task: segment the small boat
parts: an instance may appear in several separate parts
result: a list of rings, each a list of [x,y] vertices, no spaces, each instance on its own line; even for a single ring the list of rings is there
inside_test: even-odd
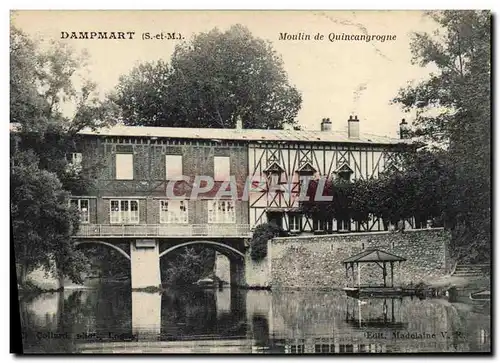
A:
[[[202,278],[195,282],[195,285],[199,285],[198,286],[207,288],[210,287],[215,287],[216,285],[214,280],[210,278],[206,277],[208,278]]]
[[[491,294],[490,290],[483,290],[481,291],[475,292],[470,294],[470,299],[476,301],[489,301],[491,298]]]

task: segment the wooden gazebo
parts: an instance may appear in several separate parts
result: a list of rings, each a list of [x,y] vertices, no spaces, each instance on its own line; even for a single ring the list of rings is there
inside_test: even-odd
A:
[[[407,259],[379,249],[367,249],[342,261],[346,269],[346,277],[349,277],[349,268],[352,272],[352,276],[353,286],[345,288],[346,292],[350,291],[355,294],[359,294],[363,288],[373,294],[378,292],[385,293],[395,292],[401,290],[394,286],[394,265],[396,262],[400,263],[405,261]],[[383,279],[383,285],[375,285],[361,286],[361,269],[359,265],[363,263],[374,263],[382,269]],[[387,278],[387,266],[390,266],[390,285],[388,285]],[[355,277],[357,269],[357,285]]]

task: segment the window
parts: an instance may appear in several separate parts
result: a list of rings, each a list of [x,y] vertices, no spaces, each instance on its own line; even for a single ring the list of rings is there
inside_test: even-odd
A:
[[[338,220],[337,221],[337,230],[340,231],[350,231],[351,229],[351,223],[350,219],[346,218],[342,218]]]
[[[89,200],[87,199],[72,199],[70,200],[70,204],[73,208],[74,207],[80,211],[80,222],[83,223],[89,223]]]
[[[344,162],[335,172],[337,175],[337,179],[344,182],[350,182],[351,180],[351,178],[354,173],[352,169],[350,168],[348,164]]]
[[[160,200],[160,223],[188,223],[188,205],[187,201],[177,200]]]
[[[215,156],[214,159],[214,181],[228,181],[230,176],[230,158],[228,157],[223,157]]]
[[[313,227],[314,231],[320,232],[318,231],[324,231],[325,227],[325,224],[323,219],[316,217],[314,217],[313,220]]]
[[[139,204],[137,200],[110,200],[110,223],[135,224],[139,223]]]
[[[270,185],[274,185],[282,183],[281,182],[281,177],[284,171],[284,169],[276,162],[272,162],[272,164],[265,169],[264,172],[267,176],[268,182]]]
[[[281,173],[270,173],[268,177],[269,185],[269,189],[277,190],[281,190]]]
[[[290,353],[295,354],[299,354],[304,353],[304,345],[302,344],[300,345],[291,345],[290,348]]]
[[[82,162],[83,156],[82,158],[82,153],[78,153],[76,152],[71,154],[71,160],[70,164],[73,169],[78,172],[80,172],[82,168]]]
[[[133,180],[133,154],[116,154],[116,179],[123,180]]]
[[[326,232],[330,233],[331,232],[333,227],[332,222],[332,220],[321,217],[314,216],[313,219],[313,230],[316,232]]]
[[[338,175],[338,180],[342,181],[343,182],[349,182],[351,178],[351,173],[349,172],[339,172]]]
[[[166,175],[166,180],[178,180],[183,175],[182,160],[182,155],[165,155]]]
[[[208,216],[208,223],[235,223],[236,219],[235,215],[234,202],[227,200],[220,201],[209,201]]]
[[[302,219],[300,214],[289,214],[288,218],[289,226],[289,230],[293,232],[296,232],[301,231],[301,223]]]
[[[267,212],[267,222],[275,225],[279,227],[280,229],[283,228],[284,218],[284,213],[282,212]]]
[[[316,344],[315,347],[315,353],[334,353],[335,351],[335,345],[333,344]]]

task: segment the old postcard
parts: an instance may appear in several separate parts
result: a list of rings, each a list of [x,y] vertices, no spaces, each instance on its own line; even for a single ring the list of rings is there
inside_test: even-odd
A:
[[[491,12],[487,11],[52,11],[11,11],[10,40],[10,181],[11,245],[16,257],[11,270],[17,280],[21,348],[16,353],[253,354],[292,354],[491,353],[491,48]]]

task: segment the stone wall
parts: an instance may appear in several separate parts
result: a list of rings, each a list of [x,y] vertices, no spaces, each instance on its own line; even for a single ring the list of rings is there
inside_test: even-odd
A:
[[[80,150],[83,154],[83,165],[88,168],[98,162],[102,167],[98,169],[94,186],[84,198],[92,200],[89,206],[90,214],[90,223],[103,224],[110,224],[110,198],[139,199],[140,224],[160,224],[159,211],[160,199],[166,199],[165,160],[165,154],[182,155],[182,173],[194,179],[195,175],[214,176],[214,156],[225,156],[230,157],[230,173],[235,179],[239,196],[243,191],[248,171],[248,149],[244,143],[224,143],[220,144],[213,141],[192,140],[194,141],[164,140],[153,142],[147,138],[128,139],[116,138],[98,139],[94,137],[87,137],[81,141]],[[188,206],[189,224],[203,224],[208,223],[208,204],[215,196],[223,182],[217,180],[215,185],[210,192],[201,193],[196,201],[189,201]],[[134,180],[116,180],[116,153],[124,148],[133,155]],[[249,207],[247,201],[237,201],[235,205],[236,224],[247,224],[249,219]],[[193,180],[189,183],[178,182],[173,190],[176,195],[190,195]]]
[[[246,252],[245,265],[245,278],[247,287],[261,287],[259,288],[268,287],[271,285],[270,277],[271,279],[270,272],[272,268],[271,261],[268,256],[259,261],[255,261],[250,257],[250,249]],[[268,241],[268,252],[270,247],[270,243]]]
[[[402,233],[388,232],[357,233],[315,236],[304,236],[273,239],[270,243],[268,256],[271,260],[271,284],[273,288],[287,287],[316,288],[340,288],[353,284],[351,269],[348,278],[342,261],[347,258],[369,248],[377,248],[405,258],[405,262],[394,264],[394,284],[404,284],[424,282],[444,275],[449,272],[448,249],[450,234],[442,229],[425,229],[423,230],[408,230]],[[383,283],[382,269],[372,262],[362,267],[360,275],[362,284],[379,284]],[[388,283],[390,280],[390,269],[388,269]]]
[[[271,270],[270,261],[267,257],[260,261],[252,261],[250,254],[250,250],[248,250],[244,262],[244,280],[240,283],[246,287],[257,287],[261,288],[270,286],[270,272]],[[227,257],[217,251],[216,253],[214,268],[215,275],[220,279],[226,283],[230,283],[231,279],[231,262]],[[232,262],[237,264],[237,260]]]

